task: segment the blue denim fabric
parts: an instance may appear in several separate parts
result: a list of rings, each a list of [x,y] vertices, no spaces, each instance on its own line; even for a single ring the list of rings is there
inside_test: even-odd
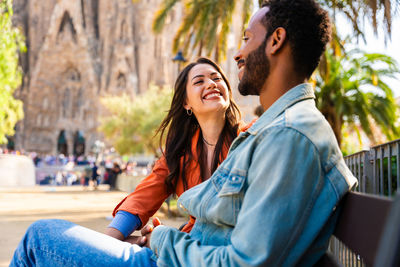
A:
[[[346,166],[334,135],[329,125],[315,105],[313,89],[309,84],[302,84],[289,91],[274,103],[247,132],[241,133],[231,146],[228,156],[209,180],[185,192],[178,200],[178,207],[197,218],[190,235],[162,225],[154,229],[151,239],[151,245],[158,266],[292,266],[312,266],[323,254],[327,248],[328,240],[333,231],[337,216],[336,208],[341,198],[358,182]]]
[[[60,266],[64,267],[71,266],[94,266],[98,267],[103,266],[144,266],[156,267],[155,261],[151,260],[152,252],[150,249],[141,247],[125,242],[123,242],[111,237],[64,220],[39,220],[30,226],[22,239],[15,252],[10,266],[30,266],[53,267]]]

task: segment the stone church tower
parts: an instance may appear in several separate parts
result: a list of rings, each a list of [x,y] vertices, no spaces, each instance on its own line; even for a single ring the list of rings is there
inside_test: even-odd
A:
[[[145,91],[151,82],[161,85],[172,85],[177,75],[177,64],[172,61],[173,55],[171,51],[173,39],[182,19],[182,7],[178,4],[167,18],[163,33],[154,36],[151,27],[154,15],[162,0],[121,0],[13,0],[15,25],[21,27],[26,37],[27,52],[21,55],[21,64],[24,74],[23,84],[15,95],[23,101],[25,116],[22,122],[18,123],[14,139],[15,149],[38,152],[44,154],[86,154],[90,152],[95,141],[102,138],[97,131],[99,117],[105,112],[99,101],[100,96],[127,94],[133,97]],[[237,90],[237,66],[233,59],[238,47],[238,42],[243,34],[240,25],[240,7],[235,12],[229,40],[226,60],[221,65],[231,83],[234,97],[242,110],[244,120],[248,122],[254,117],[253,110],[258,104],[257,97],[241,97]]]
[[[105,112],[99,102],[99,97],[108,94],[119,95],[125,93],[133,96],[146,90],[150,82],[158,84],[171,84],[176,76],[176,65],[172,61],[171,46],[174,33],[179,25],[181,15],[181,8],[177,7],[168,19],[164,32],[156,36],[152,34],[151,27],[154,12],[158,9],[160,0],[143,0],[133,4],[131,0],[14,0],[14,23],[23,28],[27,44],[27,53],[21,55],[21,64],[24,74],[23,84],[16,95],[24,102],[25,119],[17,125],[17,133],[15,137],[16,148],[47,154],[87,154],[97,139],[101,138],[97,132],[99,114]]]

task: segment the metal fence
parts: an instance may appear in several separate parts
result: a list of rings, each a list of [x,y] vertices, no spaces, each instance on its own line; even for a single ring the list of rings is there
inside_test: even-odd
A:
[[[373,147],[369,150],[365,150],[345,157],[345,162],[353,173],[358,178],[359,183],[355,191],[383,196],[393,197],[400,186],[400,139]]]
[[[358,185],[353,191],[389,197],[394,197],[395,193],[400,190],[400,139],[394,141],[372,147],[370,150],[364,150],[345,157],[345,161],[352,172],[358,179]],[[329,247],[330,251],[341,261],[344,266],[366,266],[361,257],[354,253],[341,242],[332,236]]]

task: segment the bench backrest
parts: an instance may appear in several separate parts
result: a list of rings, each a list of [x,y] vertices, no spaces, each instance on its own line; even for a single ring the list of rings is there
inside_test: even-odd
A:
[[[397,266],[399,265],[389,265],[383,264],[382,260],[395,262],[400,253],[400,248],[399,244],[400,236],[400,195],[397,196],[394,202],[389,199],[360,193],[350,192],[343,200],[341,212],[334,232],[334,236],[347,246],[351,250],[362,258],[364,263],[368,266]],[[331,267],[332,266],[341,266],[338,260],[332,254],[328,253],[318,262],[317,266]],[[397,241],[397,249],[395,244]]]
[[[400,192],[399,192],[393,203],[390,211],[387,217],[386,223],[382,237],[380,243],[377,254],[375,258],[375,262],[374,266],[389,266],[400,267]]]

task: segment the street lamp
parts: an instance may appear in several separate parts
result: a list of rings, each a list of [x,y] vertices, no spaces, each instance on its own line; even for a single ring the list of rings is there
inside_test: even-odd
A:
[[[181,50],[177,52],[176,56],[172,59],[174,61],[172,62],[177,62],[177,65],[178,75],[180,71],[180,67],[181,63],[183,63],[187,61],[184,57],[182,52]]]

